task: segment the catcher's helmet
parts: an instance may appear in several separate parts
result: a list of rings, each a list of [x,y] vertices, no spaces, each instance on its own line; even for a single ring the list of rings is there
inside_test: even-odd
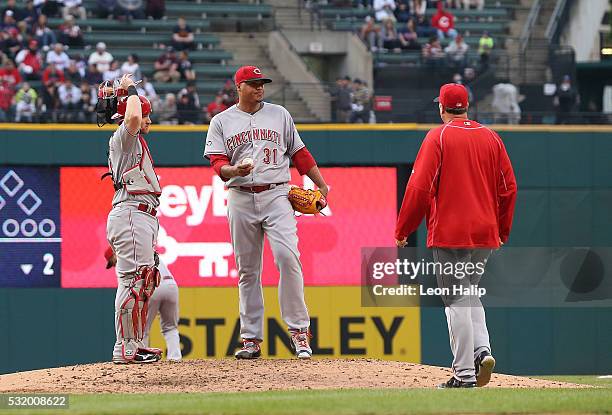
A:
[[[120,118],[124,118],[127,107],[127,97],[122,97],[124,98],[119,98],[117,105],[117,111],[111,118],[114,120]],[[152,107],[150,101],[146,97],[142,96],[138,96],[140,100],[141,104],[142,114],[142,118],[150,115],[152,111]]]

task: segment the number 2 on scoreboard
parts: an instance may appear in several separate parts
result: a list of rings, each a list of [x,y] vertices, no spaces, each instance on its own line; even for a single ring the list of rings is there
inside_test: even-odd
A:
[[[51,253],[47,253],[43,255],[43,260],[45,263],[45,265],[43,270],[43,274],[46,275],[54,275],[54,271],[53,267],[54,261],[54,257]]]

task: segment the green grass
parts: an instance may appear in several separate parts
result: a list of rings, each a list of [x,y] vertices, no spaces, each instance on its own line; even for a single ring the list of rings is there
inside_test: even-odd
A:
[[[30,412],[23,410],[0,411],[0,414],[52,413],[67,414],[196,414],[204,413],[225,414],[450,414],[485,413],[497,414],[520,413],[582,413],[595,413],[612,414],[612,381],[589,376],[546,377],[546,378],[601,386],[591,389],[504,389],[450,390],[421,389],[407,390],[368,390],[358,389],[348,390],[233,393],[172,394],[158,395],[70,395],[70,410],[60,411],[44,411]]]

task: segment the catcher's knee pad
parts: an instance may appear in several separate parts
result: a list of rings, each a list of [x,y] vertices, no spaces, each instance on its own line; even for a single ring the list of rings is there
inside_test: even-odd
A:
[[[155,289],[159,284],[159,272],[157,268],[153,266],[143,266],[130,282],[128,298],[122,304],[120,308],[120,315],[119,319],[121,340],[122,340],[124,358],[128,360],[133,359],[138,348],[143,339],[147,320],[148,304],[149,300]]]

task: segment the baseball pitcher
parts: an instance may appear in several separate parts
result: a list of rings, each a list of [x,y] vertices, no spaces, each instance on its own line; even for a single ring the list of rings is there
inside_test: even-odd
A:
[[[406,246],[407,236],[415,231],[426,215],[428,229],[427,246],[433,249],[434,260],[444,266],[436,268],[438,286],[451,295],[443,295],[453,359],[453,376],[439,388],[467,388],[486,385],[490,379],[495,363],[491,350],[483,306],[478,295],[466,295],[479,284],[488,258],[493,249],[497,249],[506,242],[510,234],[517,191],[517,186],[511,163],[502,140],[494,131],[468,118],[468,92],[464,86],[457,84],[446,84],[441,87],[437,101],[443,125],[429,131],[421,146],[408,182],[395,233],[396,242],[399,247]],[[459,273],[459,267],[476,270],[468,276]],[[446,270],[458,270],[456,275]]]
[[[107,221],[107,239],[117,257],[116,270],[118,285],[115,303],[115,317],[116,339],[112,359],[113,363],[146,363],[158,361],[162,350],[145,347],[143,342],[149,300],[159,283],[159,272],[154,261],[154,251],[159,225],[156,215],[161,189],[144,135],[148,134],[151,122],[150,115],[152,110],[150,102],[144,97],[138,96],[132,74],[126,74],[118,81],[107,81],[99,86],[97,110],[99,126],[107,122],[117,121],[120,125],[109,140],[109,172],[105,176],[110,176],[115,191]]]
[[[256,66],[243,66],[235,73],[235,83],[239,97],[239,103],[212,118],[206,139],[204,156],[210,159],[213,167],[229,188],[228,203],[228,216],[233,247],[239,273],[240,318],[243,347],[234,354],[237,359],[253,359],[261,356],[260,344],[263,338],[264,310],[261,281],[264,234],[268,238],[280,276],[279,293],[281,315],[289,330],[294,351],[298,358],[307,359],[313,354],[308,340],[310,320],[304,297],[304,284],[301,264],[299,258],[296,221],[293,208],[289,200],[290,160],[294,163],[301,175],[307,174],[319,188],[320,196],[325,197],[328,192],[328,187],[321,174],[312,155],[308,152],[295,127],[292,117],[284,107],[263,101],[265,84],[271,82]]]
[[[166,343],[167,349],[167,360],[177,362],[182,359],[178,327],[179,315],[179,292],[177,284],[172,274],[163,261],[156,256],[161,280],[160,283],[149,300],[146,325],[144,332],[144,338],[143,343],[147,348],[149,345],[149,336],[152,323],[159,312],[160,320],[161,331]],[[107,262],[106,269],[116,266],[116,257],[110,246],[104,253]]]

